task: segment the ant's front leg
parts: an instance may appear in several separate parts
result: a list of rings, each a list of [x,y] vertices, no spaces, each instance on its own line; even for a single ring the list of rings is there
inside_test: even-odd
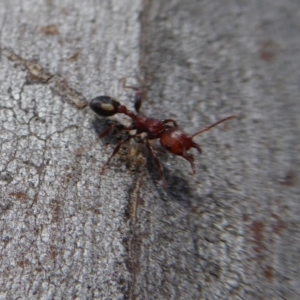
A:
[[[138,114],[142,103],[143,92],[140,90],[136,92],[134,104],[135,109]]]
[[[122,80],[122,84],[123,88],[128,88],[133,90],[136,91],[135,99],[134,104],[135,109],[138,114],[142,103],[142,100],[144,96],[144,93],[141,88],[140,88],[133,86],[126,85],[126,78],[123,78]]]
[[[196,173],[196,169],[194,161],[194,157],[190,154],[189,155],[184,147],[183,149],[183,153],[180,155],[188,161],[190,162],[193,174],[195,175]],[[197,150],[199,151],[198,147]]]
[[[110,131],[116,127],[116,124],[114,124],[112,125],[105,130],[100,134],[99,134],[98,138],[100,139],[104,137],[110,133]]]
[[[125,83],[127,82],[126,78],[123,78],[122,80],[122,84],[123,88],[129,88],[137,92],[139,92],[141,89],[137,87],[128,85]]]

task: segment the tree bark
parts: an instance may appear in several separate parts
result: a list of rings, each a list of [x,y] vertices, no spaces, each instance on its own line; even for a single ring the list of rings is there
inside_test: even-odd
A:
[[[167,1],[148,0],[120,1],[5,1],[0,2],[0,40],[1,44],[0,95],[0,226],[1,233],[0,296],[4,299],[298,299],[300,294],[299,237],[300,156],[299,89],[300,76],[299,3],[295,1],[249,1],[242,5],[237,1],[212,2],[207,0]],[[192,176],[189,162],[161,150],[158,143],[153,145],[165,171],[168,189],[162,187],[158,171],[144,144],[134,141],[124,146],[100,176],[101,168],[125,133],[115,133],[99,141],[97,137],[111,122],[129,122],[124,118],[97,118],[88,107],[88,100],[99,95],[111,95],[133,110],[134,91],[122,88],[122,78],[126,78],[129,85],[141,86],[145,93],[141,112],[149,117],[175,119],[183,130],[191,134],[233,113],[237,118],[195,138],[203,150],[202,156],[194,152],[197,174]]]

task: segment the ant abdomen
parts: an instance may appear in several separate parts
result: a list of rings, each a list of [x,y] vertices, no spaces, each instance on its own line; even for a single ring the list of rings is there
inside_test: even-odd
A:
[[[118,111],[120,104],[117,100],[109,96],[100,96],[93,98],[90,102],[90,108],[97,114],[101,116],[105,116],[106,117],[115,115]]]

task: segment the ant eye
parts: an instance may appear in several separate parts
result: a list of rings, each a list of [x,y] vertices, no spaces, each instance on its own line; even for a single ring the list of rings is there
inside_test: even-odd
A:
[[[118,108],[120,105],[120,103],[115,99],[111,97],[107,96],[99,96],[95,98],[93,98],[90,102],[90,108],[96,113],[101,116],[105,116],[105,117],[114,115],[114,114],[118,113]]]

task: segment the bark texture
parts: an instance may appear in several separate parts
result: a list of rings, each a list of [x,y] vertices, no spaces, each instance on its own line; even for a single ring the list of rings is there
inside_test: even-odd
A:
[[[0,4],[0,254],[0,299],[300,299],[300,203],[300,100],[300,38],[300,2],[291,0],[252,0],[242,4],[238,1],[180,0],[160,1],[156,0],[110,1],[3,0]],[[195,154],[197,175],[192,177],[189,162],[156,149],[166,174],[169,189],[163,189],[155,165],[142,144],[133,141],[116,155],[104,175],[100,176],[101,168],[123,135],[119,134],[97,141],[97,134],[106,128],[110,121],[95,117],[86,104],[93,96],[107,94],[117,98],[128,107],[133,108],[133,91],[122,89],[121,79],[126,77],[129,84],[143,86],[146,93],[142,111],[145,115],[163,119],[174,118],[187,133],[192,133],[226,116],[235,114],[238,118],[194,139],[203,147],[203,155]],[[129,120],[114,118],[122,123]]]

